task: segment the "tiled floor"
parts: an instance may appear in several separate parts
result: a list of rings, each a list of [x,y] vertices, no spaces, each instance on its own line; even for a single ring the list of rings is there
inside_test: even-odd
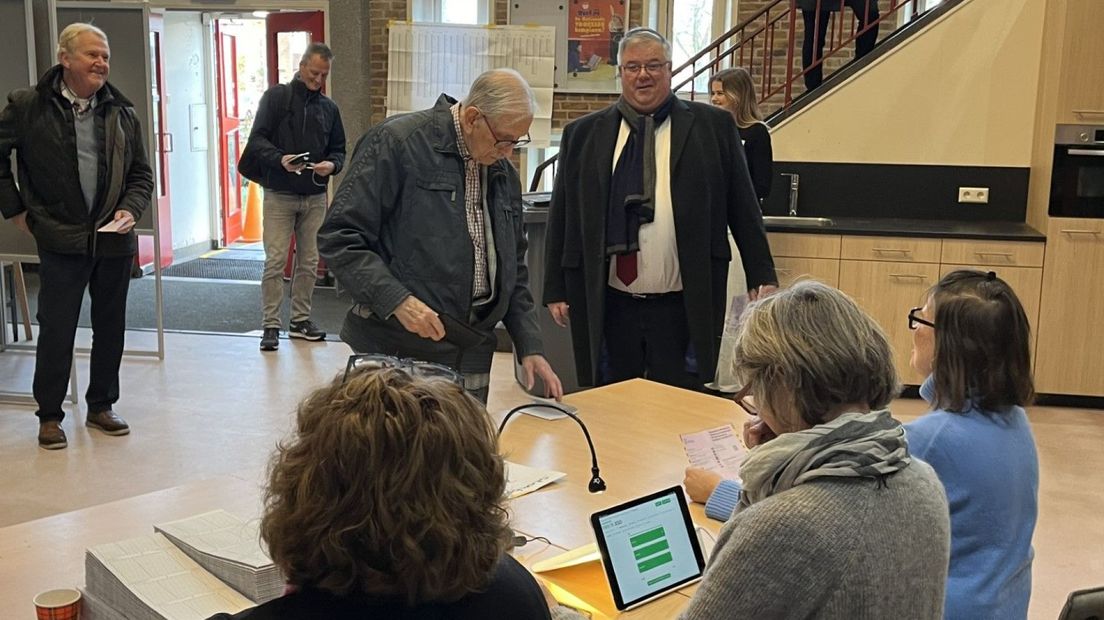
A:
[[[254,337],[166,334],[166,359],[126,357],[122,374],[123,398],[116,408],[132,425],[132,435],[111,438],[83,427],[83,414],[68,415],[63,425],[69,437],[69,449],[45,452],[36,446],[37,425],[32,408],[0,403],[0,527],[224,474],[255,475],[258,480],[273,446],[288,431],[298,399],[342,368],[349,351],[343,343],[282,341],[279,352],[261,355]],[[1041,459],[1040,519],[1035,539],[1034,589],[1031,618],[1055,618],[1069,590],[1104,584],[1104,411],[1035,407],[1030,411]],[[489,408],[494,413],[527,399],[513,379],[512,359],[506,354],[496,354]],[[0,391],[29,390],[34,354],[8,351],[0,354]],[[893,411],[905,421],[923,413],[924,407],[916,400],[900,400]],[[127,347],[153,349],[156,343],[152,332],[130,332]],[[87,356],[77,357],[81,389],[86,388]]]

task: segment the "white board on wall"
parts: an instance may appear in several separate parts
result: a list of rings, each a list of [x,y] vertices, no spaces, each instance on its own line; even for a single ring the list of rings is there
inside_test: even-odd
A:
[[[552,102],[554,79],[555,28],[539,26],[489,26],[395,22],[390,25],[389,40],[387,114],[391,115],[431,108],[442,92],[460,100],[466,96],[470,85],[478,75],[490,69],[509,68],[516,70],[526,79],[536,95],[538,106],[530,132],[534,147],[548,146],[551,130]]]

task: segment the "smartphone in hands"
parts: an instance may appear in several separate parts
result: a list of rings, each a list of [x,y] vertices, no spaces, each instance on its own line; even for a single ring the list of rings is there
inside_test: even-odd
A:
[[[310,152],[305,152],[296,155],[287,163],[294,166],[295,165],[306,164],[309,162]]]

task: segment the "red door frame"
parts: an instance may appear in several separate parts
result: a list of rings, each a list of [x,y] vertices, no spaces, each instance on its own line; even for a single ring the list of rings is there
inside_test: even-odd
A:
[[[243,230],[243,214],[241,202],[242,181],[237,169],[237,163],[240,151],[240,115],[237,82],[236,37],[220,31],[217,19],[215,25],[219,150],[219,161],[222,215],[223,246],[229,246],[241,237]]]
[[[157,220],[157,227],[159,232],[161,268],[167,268],[173,264],[170,202],[168,154],[173,151],[173,135],[168,130],[167,124],[168,114],[168,99],[165,88],[164,56],[162,46],[164,35],[164,23],[162,14],[151,13],[149,17],[152,80],[151,89],[152,112],[155,122],[155,153],[154,172],[157,177],[155,181]],[[155,259],[153,235],[138,235],[139,248],[137,258],[139,267],[153,264]]]

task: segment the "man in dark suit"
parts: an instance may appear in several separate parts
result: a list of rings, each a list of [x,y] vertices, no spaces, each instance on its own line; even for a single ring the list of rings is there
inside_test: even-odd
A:
[[[762,221],[734,120],[724,110],[700,103],[681,101],[671,92],[671,56],[669,43],[654,30],[639,28],[626,33],[619,50],[622,95],[615,105],[577,120],[565,128],[559,154],[560,161],[548,223],[543,301],[559,325],[566,326],[570,307],[571,326],[578,377],[583,385],[642,377],[696,390],[714,378],[727,300],[726,287],[731,252],[727,233],[730,229],[739,248],[752,299],[773,289],[777,281]],[[691,344],[697,358],[697,377],[686,372],[686,353]],[[600,377],[599,359],[604,342],[609,372]]]

